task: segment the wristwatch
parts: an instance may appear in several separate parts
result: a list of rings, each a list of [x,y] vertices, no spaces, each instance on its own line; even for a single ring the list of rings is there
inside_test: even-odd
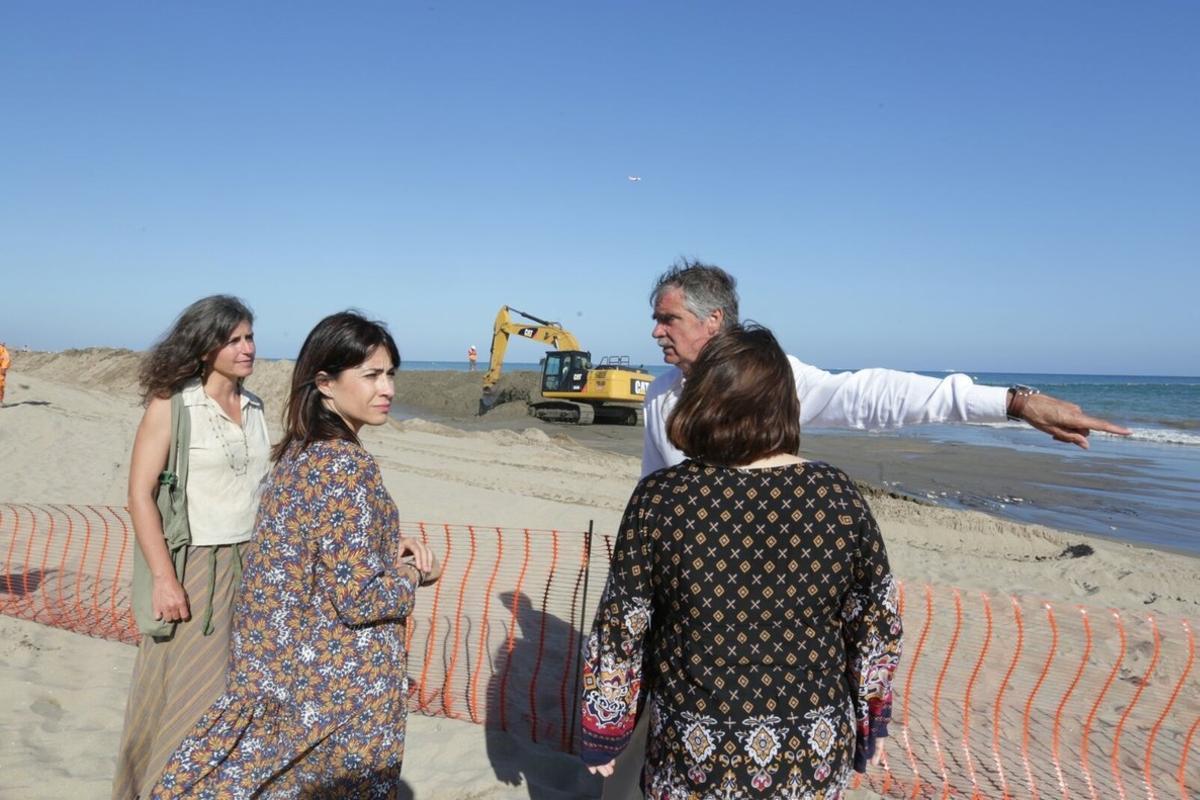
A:
[[[1039,389],[1022,384],[1015,384],[1009,388],[1009,396],[1006,413],[1009,420],[1020,421],[1024,420],[1023,413],[1024,407],[1029,397],[1040,393]]]

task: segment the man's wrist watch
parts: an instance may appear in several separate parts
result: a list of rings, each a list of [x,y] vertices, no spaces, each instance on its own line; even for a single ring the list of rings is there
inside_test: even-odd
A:
[[[1024,420],[1023,411],[1025,406],[1029,398],[1040,393],[1039,389],[1022,384],[1016,384],[1009,388],[1009,396],[1006,413],[1009,420],[1020,421]]]

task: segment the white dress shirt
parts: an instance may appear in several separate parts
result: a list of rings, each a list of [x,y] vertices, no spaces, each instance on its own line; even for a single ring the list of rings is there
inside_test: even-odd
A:
[[[788,356],[794,375],[801,409],[800,422],[802,427],[836,427],[856,429],[894,428],[913,424],[947,422],[992,422],[1006,420],[1008,388],[976,385],[967,375],[953,374],[941,379],[888,369],[867,369],[854,372],[831,373]],[[687,457],[670,443],[665,424],[682,391],[685,376],[677,367],[652,381],[645,400],[645,436],[642,464],[642,476],[683,461]]]

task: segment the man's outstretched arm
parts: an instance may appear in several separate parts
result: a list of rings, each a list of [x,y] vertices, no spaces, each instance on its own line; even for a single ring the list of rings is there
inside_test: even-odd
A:
[[[1110,422],[1085,414],[1077,405],[1046,395],[1015,392],[1011,389],[975,384],[967,375],[955,374],[940,378],[884,369],[867,369],[854,372],[830,373],[789,357],[794,370],[801,407],[801,426],[876,429],[928,423],[961,422],[993,422],[1016,417],[1062,441],[1086,448],[1088,435],[1093,429],[1126,436],[1130,431]]]

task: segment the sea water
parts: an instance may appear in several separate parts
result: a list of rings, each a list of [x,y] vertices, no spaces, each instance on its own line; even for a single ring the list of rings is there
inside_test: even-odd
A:
[[[1065,462],[1060,470],[1004,475],[1005,491],[991,490],[985,485],[962,491],[922,477],[919,470],[907,470],[903,482],[889,482],[886,469],[879,470],[889,488],[948,505],[980,510],[1020,522],[1030,522],[1200,555],[1200,377],[967,372],[977,383],[1000,386],[1024,384],[1082,407],[1086,412],[1132,429],[1129,437],[1093,433],[1089,451],[1061,443],[1021,422],[923,425],[888,431],[836,433],[847,436],[870,437],[881,443],[880,452],[891,452],[887,440],[915,439],[1049,455]],[[404,361],[405,370],[468,370],[466,362]],[[538,363],[506,363],[505,371],[540,370]],[[670,369],[661,363],[642,367],[655,376]],[[934,371],[920,373],[942,379],[949,373]],[[987,458],[988,451],[980,450],[980,458]]]
[[[1131,429],[1129,437],[1092,433],[1089,451],[1063,444],[1019,421],[962,425],[925,425],[885,434],[1049,454],[1065,460],[1072,479],[1053,485],[1038,474],[1014,476],[1026,488],[1017,492],[989,495],[986,491],[948,501],[952,504],[974,507],[1012,519],[1097,534],[1139,544],[1147,544],[1200,555],[1200,377],[967,372],[977,383],[1004,386],[1024,384],[1082,407],[1088,413]],[[906,487],[913,493],[929,492],[925,486]],[[947,373],[923,373],[937,378]]]

